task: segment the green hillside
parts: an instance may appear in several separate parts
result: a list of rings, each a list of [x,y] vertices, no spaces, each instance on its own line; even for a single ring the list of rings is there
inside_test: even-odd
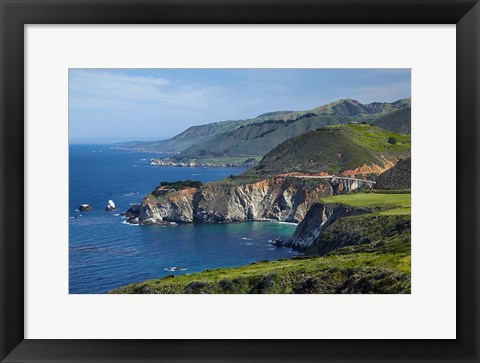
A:
[[[399,133],[406,134],[411,134],[411,109],[412,108],[408,107],[383,116],[373,121],[373,125],[392,131]]]
[[[170,139],[148,142],[129,142],[116,144],[116,147],[124,149],[130,149],[154,152],[179,152],[196,143],[202,142],[210,139],[216,135],[226,132],[244,123],[250,122],[247,120],[244,121],[225,121],[196,126],[191,127],[181,133]]]
[[[348,99],[344,99],[307,111],[276,114],[267,117],[261,116],[253,121],[237,127],[224,133],[219,133],[207,140],[195,143],[180,153],[176,158],[181,159],[200,159],[208,157],[233,156],[263,156],[283,141],[323,126],[345,124],[356,122],[373,123],[378,118],[404,107],[408,107],[409,100],[400,100],[394,103],[375,103],[364,105],[357,101]]]
[[[206,141],[194,144],[179,154],[178,158],[198,158],[243,155],[262,156],[274,148],[280,143],[288,139],[320,127],[327,125],[345,124],[352,121],[353,117],[345,116],[315,116],[308,115],[300,117],[298,120],[293,121],[273,120],[241,126],[233,130],[215,136]]]
[[[346,125],[322,127],[285,141],[264,156],[259,165],[246,172],[245,175],[264,175],[277,174],[295,171],[299,172],[316,173],[324,172],[335,175],[348,170],[352,170],[364,166],[372,167],[372,172],[375,172],[375,166],[382,168],[389,162],[394,164],[399,160],[410,156],[410,136],[395,133],[373,126],[360,124],[358,125]]]
[[[392,190],[411,189],[411,158],[406,158],[390,169],[380,175],[377,180],[376,189],[388,189]]]
[[[276,111],[263,114],[253,119],[217,122],[198,126],[193,126],[171,139],[151,142],[133,142],[117,144],[117,147],[122,148],[158,152],[168,152],[181,153],[175,157],[179,160],[194,159],[204,160],[208,158],[262,156],[282,142],[288,139],[322,126],[330,125],[345,124],[352,122],[363,122],[372,123],[378,118],[409,106],[411,99],[405,99],[390,103],[378,103],[362,104],[357,101],[349,99],[343,99],[310,110],[302,111]]]
[[[380,190],[375,192],[346,194],[323,198],[321,199],[321,203],[326,204],[342,204],[357,208],[364,207],[371,208],[373,212],[375,212],[380,215],[411,215],[411,194],[409,193],[402,192],[395,194],[382,193]]]

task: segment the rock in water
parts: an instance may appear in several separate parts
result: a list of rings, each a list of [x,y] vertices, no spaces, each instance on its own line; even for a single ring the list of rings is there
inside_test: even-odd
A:
[[[114,204],[113,200],[109,200],[105,208],[106,211],[112,211],[116,209],[115,202]]]
[[[120,215],[130,219],[133,219],[139,216],[140,212],[140,205],[138,204],[134,204],[136,205],[132,205],[126,212],[120,213]]]
[[[278,239],[273,239],[275,240],[272,240],[273,245],[277,247],[281,247],[285,246],[285,244],[282,240]]]
[[[87,204],[83,204],[78,207],[79,212],[80,211],[90,211],[94,209],[89,205]]]

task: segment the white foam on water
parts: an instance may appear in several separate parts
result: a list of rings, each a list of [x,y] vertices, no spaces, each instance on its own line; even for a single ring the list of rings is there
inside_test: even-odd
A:
[[[187,270],[187,268],[171,267],[167,267],[169,268],[164,268],[165,271],[169,271],[173,272],[178,271],[183,271]]]
[[[125,220],[120,223],[131,226],[140,226],[140,224],[136,224],[128,223],[129,222]]]

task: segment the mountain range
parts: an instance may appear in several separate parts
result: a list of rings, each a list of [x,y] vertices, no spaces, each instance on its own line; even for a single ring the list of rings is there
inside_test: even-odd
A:
[[[170,139],[151,142],[132,142],[117,144],[118,148],[167,153],[173,153],[172,157],[177,160],[204,160],[212,162],[220,159],[224,161],[229,158],[254,158],[259,159],[285,140],[292,138],[323,126],[357,123],[366,123],[378,126],[392,131],[406,134],[410,133],[410,97],[390,103],[373,102],[366,105],[352,99],[342,99],[307,111],[278,111],[266,113],[252,119],[232,121],[222,121],[191,127]]]

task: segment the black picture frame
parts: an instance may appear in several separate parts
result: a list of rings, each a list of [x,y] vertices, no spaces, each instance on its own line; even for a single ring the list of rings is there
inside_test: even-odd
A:
[[[5,362],[218,362],[468,362],[479,362],[479,149],[480,5],[477,0],[392,0],[281,0],[277,1],[231,0],[218,1],[212,0],[139,0],[76,0],[0,0],[1,24],[1,111],[0,134],[1,139],[0,226],[1,230],[0,359]],[[154,24],[169,23],[215,24],[219,23],[274,24],[456,24],[457,55],[457,116],[456,120],[457,150],[456,189],[457,258],[457,339],[453,340],[30,340],[24,339],[24,66],[24,24]]]

